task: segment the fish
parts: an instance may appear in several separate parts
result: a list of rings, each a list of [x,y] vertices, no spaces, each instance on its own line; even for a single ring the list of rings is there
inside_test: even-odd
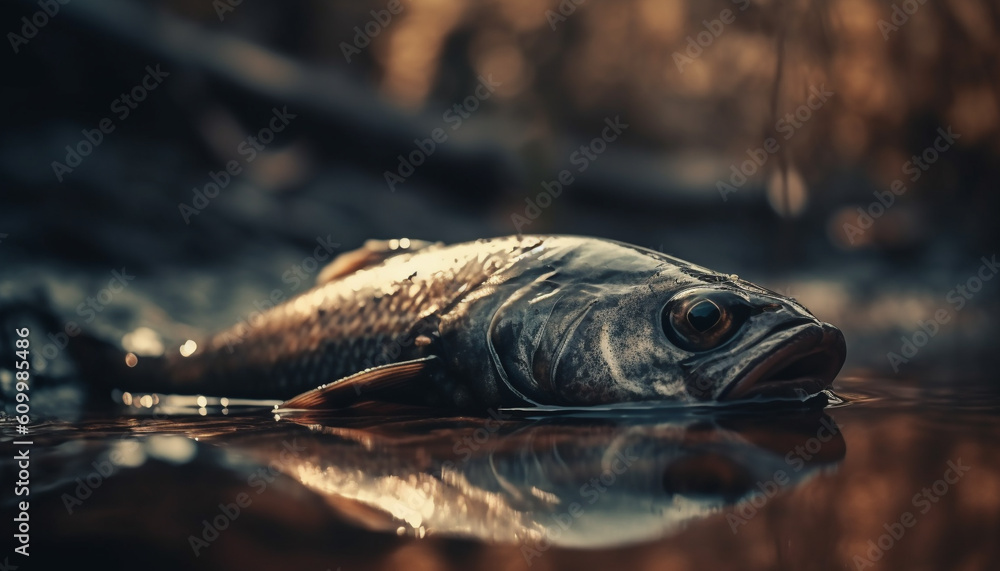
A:
[[[847,357],[844,336],[834,325],[820,321],[796,301],[730,274],[720,273],[654,250],[607,239],[557,235],[519,235],[449,245],[406,239],[367,242],[361,249],[341,254],[318,274],[316,286],[255,318],[204,340],[192,354],[134,361],[120,372],[127,378],[120,388],[138,391],[284,400],[283,408],[343,408],[368,400],[459,410],[484,410],[503,407],[581,407],[638,402],[701,403],[732,400],[800,398],[828,389]]]

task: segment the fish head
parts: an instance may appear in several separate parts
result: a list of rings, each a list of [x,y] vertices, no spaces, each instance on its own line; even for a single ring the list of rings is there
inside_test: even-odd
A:
[[[521,372],[510,375],[509,385],[538,404],[581,406],[636,401],[666,401],[695,402],[755,398],[801,398],[828,388],[843,365],[846,355],[845,338],[835,326],[822,322],[793,299],[732,276],[721,274],[663,255],[656,271],[602,272],[600,279],[563,280],[553,291],[540,294],[532,315],[523,318],[540,322],[536,329],[519,337]]]

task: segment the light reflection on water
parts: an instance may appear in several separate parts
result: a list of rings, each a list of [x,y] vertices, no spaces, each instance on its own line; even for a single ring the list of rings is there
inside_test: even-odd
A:
[[[998,398],[988,389],[957,393],[847,378],[836,389],[848,402],[822,411],[710,412],[704,409],[625,411],[584,416],[519,415],[502,411],[489,418],[426,418],[401,408],[386,410],[359,409],[339,415],[287,411],[274,416],[268,403],[166,397],[139,416],[134,405],[122,417],[102,415],[75,423],[48,422],[34,432],[32,505],[39,544],[80,541],[100,548],[132,536],[150,553],[169,553],[177,563],[232,567],[297,547],[296,558],[342,568],[368,568],[390,560],[395,550],[406,550],[414,560],[438,563],[461,546],[477,546],[457,568],[544,564],[555,568],[616,563],[647,569],[664,566],[768,568],[842,568],[869,561],[883,568],[977,566],[997,555],[988,540],[1000,529],[1000,462],[993,453],[1000,431]],[[196,559],[186,540],[242,492],[254,501]],[[908,513],[914,522],[899,539],[883,537]],[[942,483],[951,462],[970,467],[945,489]],[[68,513],[66,495],[77,497],[89,487],[91,494]],[[127,525],[138,518],[156,520],[156,526]],[[112,474],[95,476],[110,462]]]

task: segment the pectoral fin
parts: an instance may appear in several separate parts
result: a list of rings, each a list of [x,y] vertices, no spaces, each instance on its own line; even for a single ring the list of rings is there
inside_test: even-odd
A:
[[[280,405],[280,409],[320,409],[343,408],[364,400],[390,400],[398,402],[408,395],[416,395],[431,389],[427,385],[441,370],[441,360],[435,355],[418,359],[385,365],[368,369],[298,395]]]
[[[317,284],[323,284],[350,274],[364,268],[376,265],[396,255],[413,253],[439,244],[421,240],[412,240],[404,238],[396,240],[369,240],[360,248],[340,254],[329,264],[322,269],[317,279]]]

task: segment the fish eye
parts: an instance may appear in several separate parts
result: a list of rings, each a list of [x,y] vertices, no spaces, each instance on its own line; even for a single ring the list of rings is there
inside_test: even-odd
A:
[[[686,313],[686,318],[689,325],[697,331],[701,333],[709,331],[722,317],[722,310],[712,301],[708,299],[704,299],[699,301],[689,308]]]
[[[727,291],[697,289],[685,291],[671,299],[662,310],[662,323],[663,329],[669,340],[680,348],[694,352],[711,350],[725,343],[740,329],[750,315],[750,306],[742,297]]]

